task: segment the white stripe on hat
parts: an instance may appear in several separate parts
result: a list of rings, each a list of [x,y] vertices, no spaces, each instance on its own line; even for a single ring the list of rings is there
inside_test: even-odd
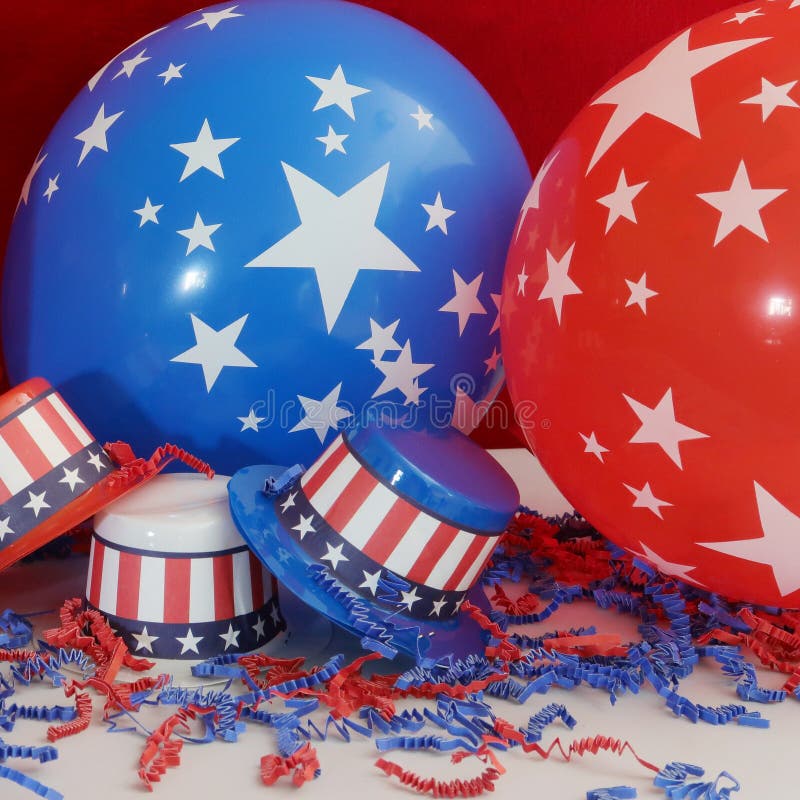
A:
[[[487,537],[487,541],[477,556],[474,562],[469,568],[461,581],[456,588],[457,591],[462,591],[471,587],[478,574],[482,569],[487,559],[499,541],[499,537]]]
[[[409,527],[408,531],[396,546],[385,562],[384,567],[400,575],[407,575],[420,555],[427,545],[440,523],[436,518],[430,516],[421,510]]]
[[[119,562],[119,551],[106,547],[104,552],[103,565],[98,605],[100,610],[113,615],[116,614],[118,586]]]
[[[308,498],[315,510],[322,516],[326,514],[345,488],[361,467],[359,462],[348,452],[342,461],[331,474],[327,481],[320,487],[314,495]]]
[[[52,406],[67,425],[79,441],[84,446],[89,444],[94,440],[88,434],[72,413],[63,402],[58,394],[52,392],[46,399]]]
[[[261,567],[262,573],[262,582],[263,602],[266,604],[272,597],[272,575],[263,566]]]
[[[140,570],[140,587],[138,603],[138,619],[144,622],[160,623],[164,621],[165,590],[181,592],[183,587],[177,586],[166,587],[166,562],[163,558],[147,556],[142,556]],[[108,547],[105,552],[111,552]]]
[[[0,433],[0,479],[5,485],[12,496],[15,495],[27,487],[32,483],[32,478],[11,448]]]
[[[53,467],[57,466],[69,458],[70,454],[53,430],[45,421],[34,405],[21,413],[18,418],[31,437]]]
[[[88,600],[92,597],[92,585],[93,567],[95,556],[95,550],[97,545],[95,537],[92,536],[90,549],[90,553],[86,585],[86,591],[85,595]]]
[[[341,536],[357,548],[362,549],[399,497],[380,482],[372,490],[348,522],[340,532]]]
[[[424,583],[433,588],[442,589],[453,574],[455,568],[476,536],[460,529],[450,545],[443,553]]]
[[[328,459],[337,448],[342,441],[342,436],[338,435],[331,444],[303,475],[301,481],[301,485],[304,486]]]
[[[191,558],[190,567],[190,589],[189,622],[194,623],[205,622],[216,619],[214,584],[213,557]]]
[[[250,566],[250,554],[248,550],[232,553],[233,589],[234,615],[238,616],[253,611],[252,597],[253,593]]]

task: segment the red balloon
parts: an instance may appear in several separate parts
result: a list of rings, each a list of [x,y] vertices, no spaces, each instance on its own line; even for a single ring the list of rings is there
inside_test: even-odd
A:
[[[541,168],[523,208],[508,258],[502,298],[503,353],[510,391],[528,441],[559,488],[583,515],[608,537],[672,575],[730,597],[768,605],[800,606],[800,97],[800,0],[780,0],[718,13],[649,51],[600,91],[560,138]]]

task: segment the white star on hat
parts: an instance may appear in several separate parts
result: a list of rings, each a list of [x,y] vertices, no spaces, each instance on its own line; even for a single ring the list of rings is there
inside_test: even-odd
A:
[[[255,624],[251,626],[256,635],[258,641],[265,636],[265,627],[266,621],[259,615]]]
[[[326,542],[327,553],[319,558],[321,560],[328,560],[331,564],[332,571],[335,571],[341,561],[349,561],[349,558],[343,555],[342,551],[344,544],[340,543],[336,548],[332,547],[330,543]]]
[[[307,517],[301,514],[300,515],[300,519],[297,525],[293,526],[292,529],[299,532],[301,541],[307,533],[315,533],[316,531],[312,524],[314,517],[313,513]]]
[[[196,646],[205,638],[201,636],[196,636],[192,633],[191,628],[188,628],[187,633],[185,637],[175,637],[178,642],[182,645],[181,656],[188,652],[194,652],[199,655],[198,647]]]
[[[180,183],[199,170],[206,169],[221,178],[225,178],[219,155],[239,141],[240,137],[215,139],[211,130],[207,117],[203,122],[196,140],[182,143],[170,144],[171,148],[175,149],[187,158],[186,164],[179,180]]]
[[[295,499],[299,491],[295,491],[288,494],[284,502],[280,504],[281,509],[284,513],[291,507],[295,506]]]
[[[51,507],[45,500],[46,490],[39,494],[36,494],[31,491],[28,491],[29,497],[29,501],[22,507],[31,509],[34,513],[35,517],[38,518],[39,514],[42,509]]]
[[[430,611],[428,616],[435,616],[439,617],[442,609],[447,602],[446,596],[442,596],[439,600],[433,601],[432,606],[432,610]]]
[[[10,515],[4,519],[0,519],[0,542],[2,542],[7,534],[14,534],[14,532],[10,526]]]
[[[322,93],[312,111],[317,111],[335,105],[345,112],[354,121],[355,115],[352,100],[357,97],[370,92],[370,90],[347,82],[341,65],[338,65],[329,79],[306,76]]]
[[[79,467],[71,470],[64,467],[64,476],[59,481],[59,483],[65,483],[69,485],[71,491],[74,492],[75,488],[78,483],[86,483],[79,475]]]
[[[411,610],[413,604],[421,599],[416,593],[416,587],[412,587],[411,592],[401,591],[401,597],[400,604],[405,605],[408,610]]]
[[[241,632],[240,630],[234,630],[230,622],[227,632],[218,635],[225,643],[224,650],[230,649],[229,647],[239,647],[238,638]]]
[[[160,637],[149,634],[146,625],[142,628],[142,632],[138,634],[134,633],[132,635],[137,642],[135,653],[143,649],[149,651],[151,654],[153,651],[152,644],[160,638]]]
[[[102,451],[92,454],[90,452],[88,460],[87,458],[87,463],[92,465],[98,473],[107,467],[102,461]]]
[[[380,569],[374,573],[370,573],[365,570],[362,570],[364,577],[364,581],[359,586],[359,588],[365,588],[369,589],[372,595],[376,596],[378,588],[378,583],[380,579],[382,571]]]

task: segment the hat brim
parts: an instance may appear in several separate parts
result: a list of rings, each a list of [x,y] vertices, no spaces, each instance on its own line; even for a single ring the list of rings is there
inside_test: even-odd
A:
[[[334,623],[359,637],[364,636],[352,623],[345,607],[309,577],[309,568],[319,563],[298,546],[293,536],[282,526],[275,512],[275,501],[264,493],[265,480],[285,473],[285,466],[259,465],[242,469],[233,476],[228,485],[232,517],[241,534],[255,554],[283,586]],[[376,621],[393,627],[391,646],[417,659],[426,658],[436,659],[449,655],[459,658],[484,651],[485,633],[472,618],[462,613],[448,620],[432,621],[417,619],[375,603],[370,606]],[[486,612],[492,608],[482,587],[479,583],[466,595],[469,601]]]

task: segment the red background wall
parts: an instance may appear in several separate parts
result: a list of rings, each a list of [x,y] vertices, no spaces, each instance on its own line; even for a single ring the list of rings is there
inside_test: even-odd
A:
[[[417,27],[457,56],[489,90],[515,130],[534,172],[563,128],[594,93],[623,66],[652,45],[697,20],[731,5],[730,0],[460,0],[364,0],[364,4],[387,12]],[[34,3],[4,3],[2,29],[0,33],[0,252],[4,252],[8,232],[24,178],[51,126],[79,89],[97,69],[140,36],[198,7],[200,0],[38,0]],[[495,432],[488,441],[500,443]]]

